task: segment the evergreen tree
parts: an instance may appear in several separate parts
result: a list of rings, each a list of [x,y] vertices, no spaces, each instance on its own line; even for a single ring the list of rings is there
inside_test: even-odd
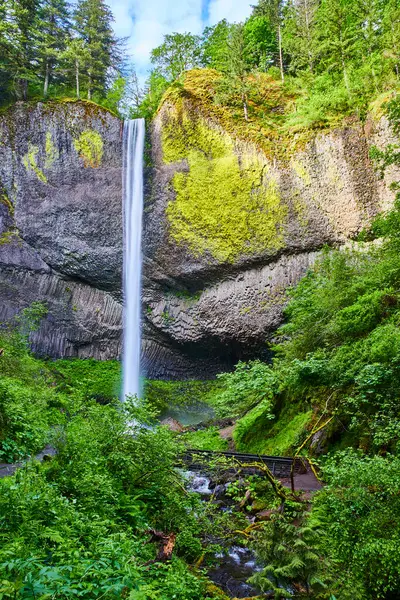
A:
[[[283,14],[285,4],[285,0],[259,0],[256,6],[254,6],[253,13],[256,16],[265,17],[271,24],[275,31],[278,47],[278,62],[281,74],[282,81],[284,81],[284,66],[283,55],[282,36]]]
[[[321,4],[317,13],[316,22],[316,49],[319,59],[319,65],[320,71],[336,71],[341,72],[348,97],[351,98],[350,71],[351,64],[361,57],[362,40],[359,24],[355,10],[357,4],[351,0],[321,0]]]
[[[92,98],[94,91],[103,96],[105,95],[107,86],[107,74],[110,68],[118,68],[120,61],[119,45],[114,35],[112,28],[113,16],[109,7],[105,4],[104,0],[78,0],[78,4],[74,17],[74,25],[79,38],[83,41],[87,52],[87,61],[85,67],[87,82],[87,89],[88,99]],[[78,49],[77,46],[73,49]]]
[[[153,69],[150,73],[145,86],[144,92],[136,111],[133,109],[131,112],[131,118],[139,117],[152,118],[157,110],[162,97],[170,84],[165,77],[160,73],[159,69]]]
[[[68,8],[66,0],[44,0],[39,10],[38,16],[40,24],[40,28],[38,50],[39,61],[44,83],[43,86],[43,96],[47,96],[50,81],[61,55],[67,46],[70,26],[69,19]]]
[[[66,66],[65,69],[68,72],[73,73],[75,83],[76,97],[80,99],[81,78],[81,74],[87,70],[91,56],[87,47],[82,39],[77,38],[70,39],[66,48],[60,57],[64,62]]]
[[[308,70],[313,73],[315,61],[315,53],[314,49],[315,43],[315,21],[319,0],[291,0],[285,11],[285,16],[283,32],[283,48],[290,58],[290,69],[295,72],[299,70]]]
[[[14,88],[17,98],[26,100],[28,96],[28,82],[36,79],[37,63],[37,40],[39,32],[38,13],[39,4],[37,0],[10,0],[8,15],[11,36],[9,41],[11,42],[8,46],[8,62],[11,77],[14,83]]]
[[[371,74],[375,90],[378,89],[379,80],[377,70],[382,63],[382,53],[381,48],[382,28],[383,6],[382,0],[358,0],[354,7],[357,21],[357,27],[361,34],[359,42],[360,44],[360,52],[362,63],[367,66]]]
[[[382,38],[383,56],[385,59],[389,59],[391,65],[395,72],[398,80],[400,77],[400,4],[399,0],[387,0],[384,2],[382,22]]]
[[[10,7],[8,0],[2,0],[0,3],[0,100],[6,100],[9,93],[11,75],[9,61],[10,54],[12,53],[12,37],[13,27],[8,17]]]
[[[242,24],[234,25],[226,47],[225,69],[222,77],[218,83],[217,98],[222,102],[240,102],[243,109],[245,120],[248,121],[248,96],[251,88],[248,76],[250,71],[250,67],[245,54],[246,48],[244,34],[244,27]]]

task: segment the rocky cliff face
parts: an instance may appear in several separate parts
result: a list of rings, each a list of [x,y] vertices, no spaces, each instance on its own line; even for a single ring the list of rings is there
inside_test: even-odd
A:
[[[267,354],[266,343],[281,322],[286,290],[303,276],[324,245],[339,246],[355,238],[377,213],[390,207],[395,197],[388,184],[400,174],[392,170],[383,182],[378,179],[369,158],[369,147],[374,144],[381,147],[393,141],[389,125],[384,118],[369,121],[366,126],[355,123],[334,131],[317,134],[305,144],[299,144],[283,161],[269,157],[254,144],[231,135],[186,96],[165,102],[152,126],[153,178],[147,201],[145,234],[146,276],[144,299],[148,351],[164,376],[196,372],[204,376],[233,365],[239,358]]]
[[[378,181],[367,154],[371,143],[382,147],[393,139],[385,118],[363,126],[357,123],[328,133],[320,133],[279,161],[261,150],[257,145],[224,130],[219,122],[197,108],[188,97],[166,100],[150,129],[151,153],[146,171],[146,196],[144,234],[143,345],[144,364],[149,375],[161,377],[209,377],[240,359],[267,354],[266,344],[281,321],[286,289],[297,282],[311,265],[323,244],[340,245],[355,237],[378,212],[389,207],[394,200],[388,184],[399,174],[389,172],[385,181]],[[0,119],[0,322],[10,318],[16,311],[35,300],[46,300],[50,313],[33,339],[34,350],[49,356],[119,357],[121,349],[121,269],[122,263],[121,182],[122,148],[121,123],[116,117],[90,103],[18,105]]]
[[[33,105],[18,104],[0,119],[0,322],[11,318],[17,311],[36,300],[45,301],[49,308],[49,315],[33,339],[34,349],[42,355],[93,357],[105,359],[118,356],[121,348],[121,282],[122,248],[121,197],[121,123],[116,117],[90,103],[49,103]]]

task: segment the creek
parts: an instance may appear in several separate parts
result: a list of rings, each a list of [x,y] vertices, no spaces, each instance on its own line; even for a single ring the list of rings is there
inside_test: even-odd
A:
[[[226,545],[223,551],[215,554],[213,564],[207,570],[207,576],[231,598],[248,598],[262,593],[256,587],[248,583],[248,579],[258,570],[263,568],[257,561],[255,555],[249,548],[238,543],[233,545]],[[199,494],[204,502],[214,502],[218,503],[219,510],[226,512],[232,512],[232,501],[226,494],[227,484],[219,483],[215,481],[206,473],[198,471],[185,471],[186,487],[192,492]],[[249,524],[252,518],[249,517]]]

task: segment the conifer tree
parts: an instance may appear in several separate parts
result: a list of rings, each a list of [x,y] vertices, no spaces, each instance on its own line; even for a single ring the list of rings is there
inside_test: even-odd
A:
[[[94,92],[105,95],[107,84],[107,73],[111,67],[118,67],[120,58],[118,44],[112,29],[113,16],[109,7],[105,4],[104,0],[79,0],[75,14],[74,25],[79,38],[83,41],[87,51],[88,58],[87,63],[85,68],[87,80],[87,89],[88,99],[91,99]]]
[[[40,21],[40,28],[38,50],[38,54],[44,83],[43,86],[43,93],[46,98],[50,81],[54,71],[55,67],[67,45],[68,41],[70,24],[67,4],[65,0],[44,0],[39,10],[38,17]]]
[[[13,28],[8,16],[10,7],[8,0],[0,1],[0,98],[6,99],[9,91],[11,75],[9,61],[10,56],[12,49],[12,34]]]
[[[8,16],[10,21],[11,35],[10,43],[8,48],[9,52],[8,61],[12,78],[14,82],[15,92],[18,99],[26,100],[28,95],[28,82],[36,78],[37,57],[38,19],[38,11],[39,5],[38,0],[11,0],[9,5]]]
[[[244,34],[244,27],[241,23],[233,27],[232,31],[227,44],[225,66],[222,77],[218,84],[217,97],[221,102],[236,102],[239,100],[243,109],[245,120],[248,121],[248,98],[251,87],[248,76],[250,71],[249,63],[247,62],[245,52],[246,48]]]
[[[89,63],[90,57],[89,51],[83,40],[77,37],[69,39],[68,44],[64,51],[60,56],[61,60],[65,63],[66,67],[65,70],[73,74],[76,93],[76,97],[80,99],[81,77],[82,72],[86,70]]]
[[[281,74],[282,81],[284,81],[284,66],[283,55],[282,36],[283,12],[285,3],[284,0],[259,0],[256,6],[254,6],[253,13],[256,16],[262,16],[268,19],[275,30],[278,47],[278,62]]]
[[[290,67],[292,71],[305,70],[313,72],[315,60],[315,41],[314,37],[315,33],[315,21],[319,0],[291,0],[285,10],[285,15],[283,31],[283,47],[285,51],[290,57]]]
[[[355,12],[356,4],[353,0],[322,0],[316,18],[316,48],[319,59],[320,70],[337,71],[342,74],[345,87],[349,98],[351,97],[350,72],[350,65],[361,57],[362,39],[360,34],[359,23]]]
[[[382,37],[383,55],[384,59],[389,59],[398,79],[400,79],[400,4],[399,0],[387,0],[384,2],[382,22]]]
[[[357,24],[357,28],[361,34],[359,39],[361,60],[364,65],[368,65],[373,82],[375,90],[378,90],[378,76],[377,69],[382,63],[382,53],[381,48],[382,30],[383,5],[382,0],[358,0],[354,7]]]

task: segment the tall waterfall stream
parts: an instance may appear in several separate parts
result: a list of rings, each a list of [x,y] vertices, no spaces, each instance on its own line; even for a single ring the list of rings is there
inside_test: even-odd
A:
[[[140,396],[141,315],[141,273],[142,257],[141,246],[143,202],[143,158],[145,127],[144,119],[125,121],[123,135],[123,205],[124,227],[124,266],[123,279],[124,301],[124,330],[123,353],[123,400],[129,395]]]

